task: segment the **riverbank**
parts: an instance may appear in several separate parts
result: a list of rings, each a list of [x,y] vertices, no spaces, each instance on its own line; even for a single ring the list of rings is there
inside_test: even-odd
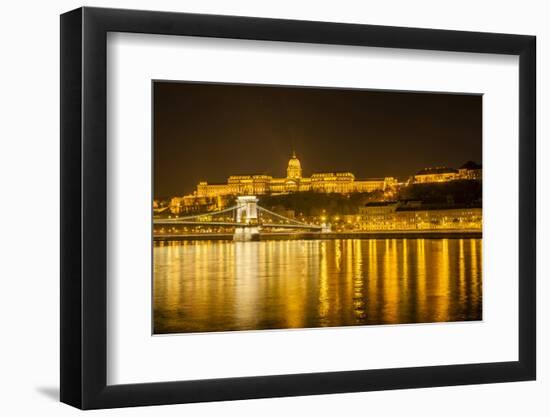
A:
[[[443,230],[401,230],[346,232],[332,232],[328,233],[310,232],[288,233],[260,233],[260,240],[311,240],[334,239],[466,239],[473,238],[478,239],[482,238],[482,232],[478,230],[458,230],[447,229]],[[155,241],[183,241],[206,240],[233,240],[233,234],[165,234],[153,236]]]

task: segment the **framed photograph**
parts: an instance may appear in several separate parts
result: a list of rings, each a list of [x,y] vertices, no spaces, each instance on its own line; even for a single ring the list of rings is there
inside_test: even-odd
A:
[[[241,17],[93,8],[81,8],[61,15],[61,402],[87,409],[533,380],[536,376],[535,253],[536,242],[535,143],[535,37],[530,36]]]

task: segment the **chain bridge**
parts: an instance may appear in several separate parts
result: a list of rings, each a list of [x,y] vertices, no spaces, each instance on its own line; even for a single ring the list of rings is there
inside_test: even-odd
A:
[[[171,218],[154,219],[155,225],[223,226],[228,227],[234,227],[234,233],[233,238],[237,241],[243,241],[258,240],[261,232],[266,229],[285,229],[306,230],[316,232],[330,232],[330,228],[326,225],[307,224],[281,215],[272,211],[266,209],[258,205],[258,198],[255,196],[238,196],[236,205],[219,211],[183,217]]]

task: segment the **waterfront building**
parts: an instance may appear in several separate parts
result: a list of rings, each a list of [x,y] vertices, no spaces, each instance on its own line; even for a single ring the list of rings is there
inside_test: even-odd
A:
[[[359,208],[359,214],[369,217],[378,216],[388,215],[394,213],[399,203],[396,201],[382,201],[378,202],[370,202]]]
[[[294,152],[288,163],[285,178],[279,178],[268,175],[230,175],[225,183],[209,183],[202,180],[196,187],[193,197],[214,197],[232,195],[260,195],[310,191],[326,193],[337,193],[370,192],[378,190],[384,191],[397,185],[397,179],[392,177],[357,180],[352,172],[332,172],[314,173],[309,177],[304,177],[300,161]]]
[[[377,231],[384,230],[418,230],[457,229],[482,230],[482,208],[472,208],[474,207],[460,208],[424,209],[408,209],[398,206],[394,203],[385,204],[381,203],[379,205],[367,206],[361,212],[361,218],[358,225],[361,230]]]

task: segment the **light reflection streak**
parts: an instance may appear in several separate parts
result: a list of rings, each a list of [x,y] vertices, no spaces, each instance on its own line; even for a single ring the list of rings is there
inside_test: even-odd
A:
[[[466,320],[479,320],[481,316],[481,271],[482,247],[480,239],[405,239],[359,240],[337,240],[237,242],[228,241],[204,242],[164,242],[154,245],[154,324],[156,333],[292,328]]]

